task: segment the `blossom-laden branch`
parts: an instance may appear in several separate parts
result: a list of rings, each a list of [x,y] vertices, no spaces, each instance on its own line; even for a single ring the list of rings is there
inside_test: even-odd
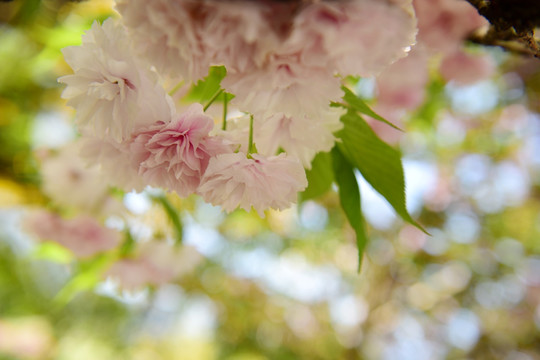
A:
[[[357,0],[342,2],[241,2],[170,0],[117,0],[117,7],[122,19],[95,23],[83,37],[82,46],[64,49],[64,56],[75,73],[59,79],[67,85],[62,96],[77,110],[77,123],[82,134],[82,155],[90,163],[97,164],[113,184],[125,190],[139,190],[149,185],[172,191],[184,197],[194,193],[202,195],[204,199],[229,211],[239,207],[249,210],[253,207],[261,216],[267,208],[284,209],[296,201],[297,193],[307,186],[304,168],[309,168],[316,152],[331,150],[335,142],[334,132],[341,129],[340,110],[329,108],[329,103],[341,97],[341,78],[350,75],[370,76],[407,54],[407,49],[415,42],[416,22],[410,3],[372,0]],[[166,93],[161,82],[183,84],[197,81],[206,76],[211,65],[225,65],[227,74],[207,104],[175,105],[171,98],[179,86]],[[224,101],[222,131],[214,130],[214,119],[205,112],[223,93]],[[239,112],[252,114],[248,122],[241,122],[229,127],[227,120],[229,105]],[[275,156],[279,150],[286,153]]]

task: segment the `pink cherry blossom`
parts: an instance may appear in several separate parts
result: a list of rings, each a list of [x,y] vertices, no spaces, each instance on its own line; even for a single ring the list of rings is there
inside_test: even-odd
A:
[[[49,196],[53,202],[63,207],[74,208],[87,212],[101,211],[106,203],[109,199],[108,190],[108,184],[102,177],[98,167],[94,164],[88,166],[80,159],[79,154],[81,147],[81,143],[75,142],[62,148],[55,154],[51,153],[43,158],[41,166],[41,174],[43,183],[42,188],[45,194]]]
[[[482,26],[487,24],[487,20],[480,15],[473,6],[466,1],[462,0],[413,0],[413,2],[418,20],[418,26],[419,30],[418,37],[419,42],[423,43],[426,47],[432,51],[451,53],[460,48],[463,40],[468,34]]]
[[[140,160],[137,156],[138,153],[132,151],[132,139],[119,143],[110,139],[104,139],[84,134],[81,140],[81,149],[79,155],[83,161],[99,168],[102,179],[109,184],[120,188],[128,192],[133,190],[140,191],[147,185],[139,174]]]
[[[335,140],[333,133],[342,128],[342,123],[338,120],[343,111],[335,108],[330,108],[323,113],[324,117],[320,119],[316,120],[311,119],[306,116],[294,118],[285,115],[281,113],[277,113],[262,121],[257,122],[254,131],[254,138],[258,151],[262,154],[270,156],[276,154],[279,148],[283,149],[288,155],[298,158],[305,168],[311,169],[311,163],[317,152],[328,151],[334,146]]]
[[[385,107],[391,107],[407,109],[414,109],[420,105],[424,100],[425,90],[429,77],[427,65],[428,59],[428,55],[425,49],[420,45],[416,45],[412,50],[407,57],[399,60],[390,66],[376,78],[378,94],[377,99],[379,104]]]
[[[267,6],[256,2],[212,1],[184,0],[179,1],[163,0],[146,1],[142,0],[118,0],[117,9],[121,14],[126,25],[130,30],[142,55],[147,57],[161,72],[174,77],[179,76],[189,81],[197,80],[205,76],[210,65],[226,65],[229,71],[242,71],[263,59],[267,49],[275,46],[279,41],[271,30],[269,22],[263,18],[263,12],[268,10]]]
[[[181,275],[192,271],[204,258],[191,246],[173,247],[165,242],[151,241],[140,245],[136,252],[135,256],[123,259],[113,264],[110,269],[106,272],[105,277],[109,277],[119,282],[121,287],[127,289],[136,289],[151,284],[157,285],[166,283]]]
[[[116,231],[102,227],[94,218],[84,215],[69,219],[64,219],[57,215],[46,211],[32,211],[26,216],[23,227],[29,232],[35,235],[42,240],[47,240],[54,241],[72,251],[75,256],[80,258],[89,257],[101,252],[112,249],[119,245],[122,236]]]
[[[492,57],[488,55],[474,55],[466,53],[462,51],[458,51],[445,57],[440,66],[440,72],[444,79],[448,81],[452,80],[459,84],[464,85],[473,83],[489,77],[494,73],[496,66]]]
[[[124,27],[111,18],[100,25],[96,21],[90,30],[83,35],[82,45],[64,48],[63,53],[66,61],[74,71],[74,74],[61,77],[58,81],[67,85],[62,95],[77,111],[76,117],[77,125],[99,138],[109,137],[118,142],[128,139],[137,127],[147,125],[159,120],[169,122],[174,106],[157,80],[157,75],[151,71],[147,65],[138,60],[133,51],[130,40]]]
[[[292,37],[304,38],[303,43],[308,39],[319,38],[328,57],[331,70],[336,71],[342,75],[351,75],[370,76],[378,73],[384,68],[398,59],[407,55],[407,49],[415,42],[416,28],[416,19],[408,1],[397,4],[393,4],[379,0],[354,0],[350,1],[315,2],[304,9],[295,20],[295,28]]]
[[[291,204],[296,202],[298,192],[303,190],[307,185],[305,171],[297,159],[281,154],[277,156],[266,157],[253,153],[249,159],[244,153],[232,153],[219,155],[211,159],[197,192],[207,201],[215,205],[219,205],[229,212],[239,207],[247,211],[253,207],[262,218],[265,209],[272,208],[281,210],[290,207]]]
[[[303,62],[302,49],[291,48],[286,50],[291,52],[271,55],[264,66],[253,70],[247,73],[228,75],[222,82],[222,86],[237,96],[233,101],[240,110],[252,113],[256,116],[267,117],[277,113],[282,113],[293,118],[307,116],[313,119],[318,119],[321,113],[327,110],[331,101],[338,100],[341,96],[340,83],[339,79],[333,76],[326,68],[314,66]]]
[[[187,196],[196,190],[212,156],[231,151],[218,137],[212,137],[208,135],[213,127],[213,120],[203,113],[203,107],[199,104],[193,104],[173,121],[169,123],[158,123],[136,135],[131,145],[132,153],[136,155],[140,164],[139,173],[146,182],[151,185],[164,187],[175,191],[181,196]]]

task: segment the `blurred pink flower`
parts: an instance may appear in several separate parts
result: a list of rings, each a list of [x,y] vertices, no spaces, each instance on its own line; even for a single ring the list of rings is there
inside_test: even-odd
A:
[[[202,176],[207,168],[210,158],[219,154],[231,151],[218,137],[212,137],[208,135],[213,127],[213,120],[203,112],[201,104],[193,104],[173,121],[169,123],[157,123],[135,136],[131,146],[132,153],[136,155],[140,164],[139,173],[146,182],[151,185],[164,187],[175,191],[181,196],[187,196],[195,191],[199,185]]]
[[[229,212],[239,207],[247,211],[253,207],[262,218],[265,209],[272,208],[282,210],[288,207],[297,200],[297,193],[303,190],[307,185],[305,172],[301,164],[297,159],[281,154],[277,156],[266,157],[253,153],[249,159],[244,153],[231,153],[217,156],[211,159],[197,192],[204,198],[204,200],[215,205],[219,205]]]
[[[442,76],[447,82],[452,80],[459,84],[464,85],[470,84],[490,77],[495,71],[496,65],[492,57],[486,54],[478,55],[469,54],[462,51],[458,51],[445,57],[440,66],[440,71]]]
[[[181,275],[192,271],[204,258],[191,246],[173,247],[165,242],[151,241],[140,245],[134,257],[123,259],[113,264],[110,269],[106,272],[105,277],[110,277],[118,282],[122,288],[129,289],[136,289],[151,284],[157,285],[166,283]]]
[[[51,326],[45,317],[30,316],[18,317],[9,316],[9,317],[0,319],[0,353],[7,358],[26,359],[45,359],[51,357],[55,342]]]
[[[473,31],[488,23],[486,19],[480,15],[474,7],[466,1],[462,0],[413,0],[413,2],[418,20],[418,26],[419,30],[418,37],[419,42],[424,44],[431,51],[450,53],[454,52],[462,46],[462,41]]]
[[[158,120],[166,121],[170,119],[174,106],[162,87],[157,83],[157,74],[153,73],[146,64],[141,63],[133,52],[130,39],[124,27],[112,19],[108,19],[101,25],[95,21],[92,28],[83,35],[81,46],[71,46],[63,49],[64,58],[74,71],[74,74],[61,77],[58,81],[67,85],[62,95],[77,111],[76,118],[77,124],[90,133],[101,138],[109,137],[118,142],[128,139],[133,131],[139,126],[151,124]]]
[[[23,227],[30,233],[38,237],[42,240],[48,240],[56,242],[70,250],[77,257],[84,258],[112,249],[119,245],[122,236],[116,231],[102,227],[94,218],[84,215],[69,219],[64,219],[57,215],[46,211],[31,211],[24,219]]]
[[[54,154],[51,153],[43,158],[41,166],[41,174],[43,183],[42,187],[45,194],[49,196],[53,202],[64,207],[73,208],[88,212],[103,211],[104,207],[109,200],[108,185],[101,175],[98,167],[94,165],[90,166],[86,166],[80,159],[79,154],[81,147],[80,143],[74,142],[60,149],[58,153]]]
[[[380,105],[384,107],[390,107],[406,109],[414,109],[423,103],[425,94],[425,88],[429,80],[428,67],[427,69],[428,56],[426,50],[420,45],[415,45],[407,57],[399,60],[390,66],[376,78],[377,87],[378,93],[377,100]]]

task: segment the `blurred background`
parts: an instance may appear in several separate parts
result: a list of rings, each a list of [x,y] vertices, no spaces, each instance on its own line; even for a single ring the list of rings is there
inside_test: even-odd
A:
[[[138,194],[98,189],[68,146],[77,135],[71,123],[74,113],[60,97],[62,88],[55,79],[71,72],[59,51],[66,46],[80,44],[82,34],[95,21],[113,15],[111,0],[0,2],[0,359],[254,359],[485,359],[530,360],[540,358],[540,61],[496,49],[468,45],[468,50],[489,57],[496,69],[483,79],[465,84],[443,77],[431,58],[421,104],[398,114],[403,135],[390,128],[376,128],[380,135],[403,152],[409,212],[432,234],[428,236],[397,218],[389,205],[362,180],[362,204],[371,239],[359,274],[354,232],[340,209],[338,196],[334,191],[283,212],[268,212],[264,219],[241,210],[227,215],[195,196],[183,199],[151,189]],[[78,260],[62,245],[41,241],[26,230],[27,214],[42,208],[71,218],[99,192],[107,191],[106,199],[86,210],[107,227],[125,235],[124,248],[145,237],[169,241],[182,232],[184,241],[171,257],[163,253],[147,261],[168,264],[174,272],[154,266],[145,283],[138,283],[141,262],[126,262],[111,268],[112,259],[100,256]],[[355,91],[384,115],[394,120],[380,105],[378,79],[360,79]]]

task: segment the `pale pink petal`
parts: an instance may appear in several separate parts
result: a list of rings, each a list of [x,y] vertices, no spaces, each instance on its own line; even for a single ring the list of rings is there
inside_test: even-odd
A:
[[[118,142],[128,139],[136,128],[151,124],[158,120],[169,121],[174,108],[172,102],[158,82],[157,75],[151,71],[149,66],[138,60],[131,47],[131,40],[123,26],[112,19],[108,19],[101,25],[96,21],[83,37],[82,45],[64,48],[63,53],[67,63],[73,68],[74,74],[61,77],[58,81],[67,85],[62,95],[77,111],[76,122],[84,131],[100,138],[110,138]]]
[[[451,53],[462,47],[462,41],[473,31],[487,24],[487,20],[479,14],[475,8],[465,0],[413,0],[417,18],[419,31],[418,36],[418,40],[430,50],[440,52]]]
[[[441,63],[440,70],[441,74],[445,80],[450,81],[452,80],[459,84],[466,85],[488,78],[494,73],[496,65],[492,57],[488,55],[474,55],[459,51],[456,53],[446,56]]]
[[[425,49],[421,46],[416,45],[412,50],[408,56],[396,62],[390,66],[376,78],[377,88],[377,100],[382,106],[409,109],[414,109],[423,103],[425,93],[425,89],[429,80],[428,67],[427,68],[428,55]]]
[[[276,156],[266,157],[253,153],[249,159],[243,152],[219,155],[211,159],[210,163],[198,189],[198,193],[208,202],[221,206],[227,211],[231,211],[239,207],[249,212],[253,206],[260,216],[264,216],[264,210],[271,208],[282,210],[289,207],[296,202],[298,192],[303,190],[307,185],[305,172],[299,161],[284,154]]]
[[[139,174],[150,185],[162,187],[175,191],[181,196],[187,196],[196,190],[212,156],[231,151],[218,137],[212,137],[208,135],[213,126],[213,120],[203,113],[201,104],[193,104],[183,113],[178,115],[176,119],[169,123],[160,123],[155,125],[135,136],[132,147],[134,153],[140,161]]]

